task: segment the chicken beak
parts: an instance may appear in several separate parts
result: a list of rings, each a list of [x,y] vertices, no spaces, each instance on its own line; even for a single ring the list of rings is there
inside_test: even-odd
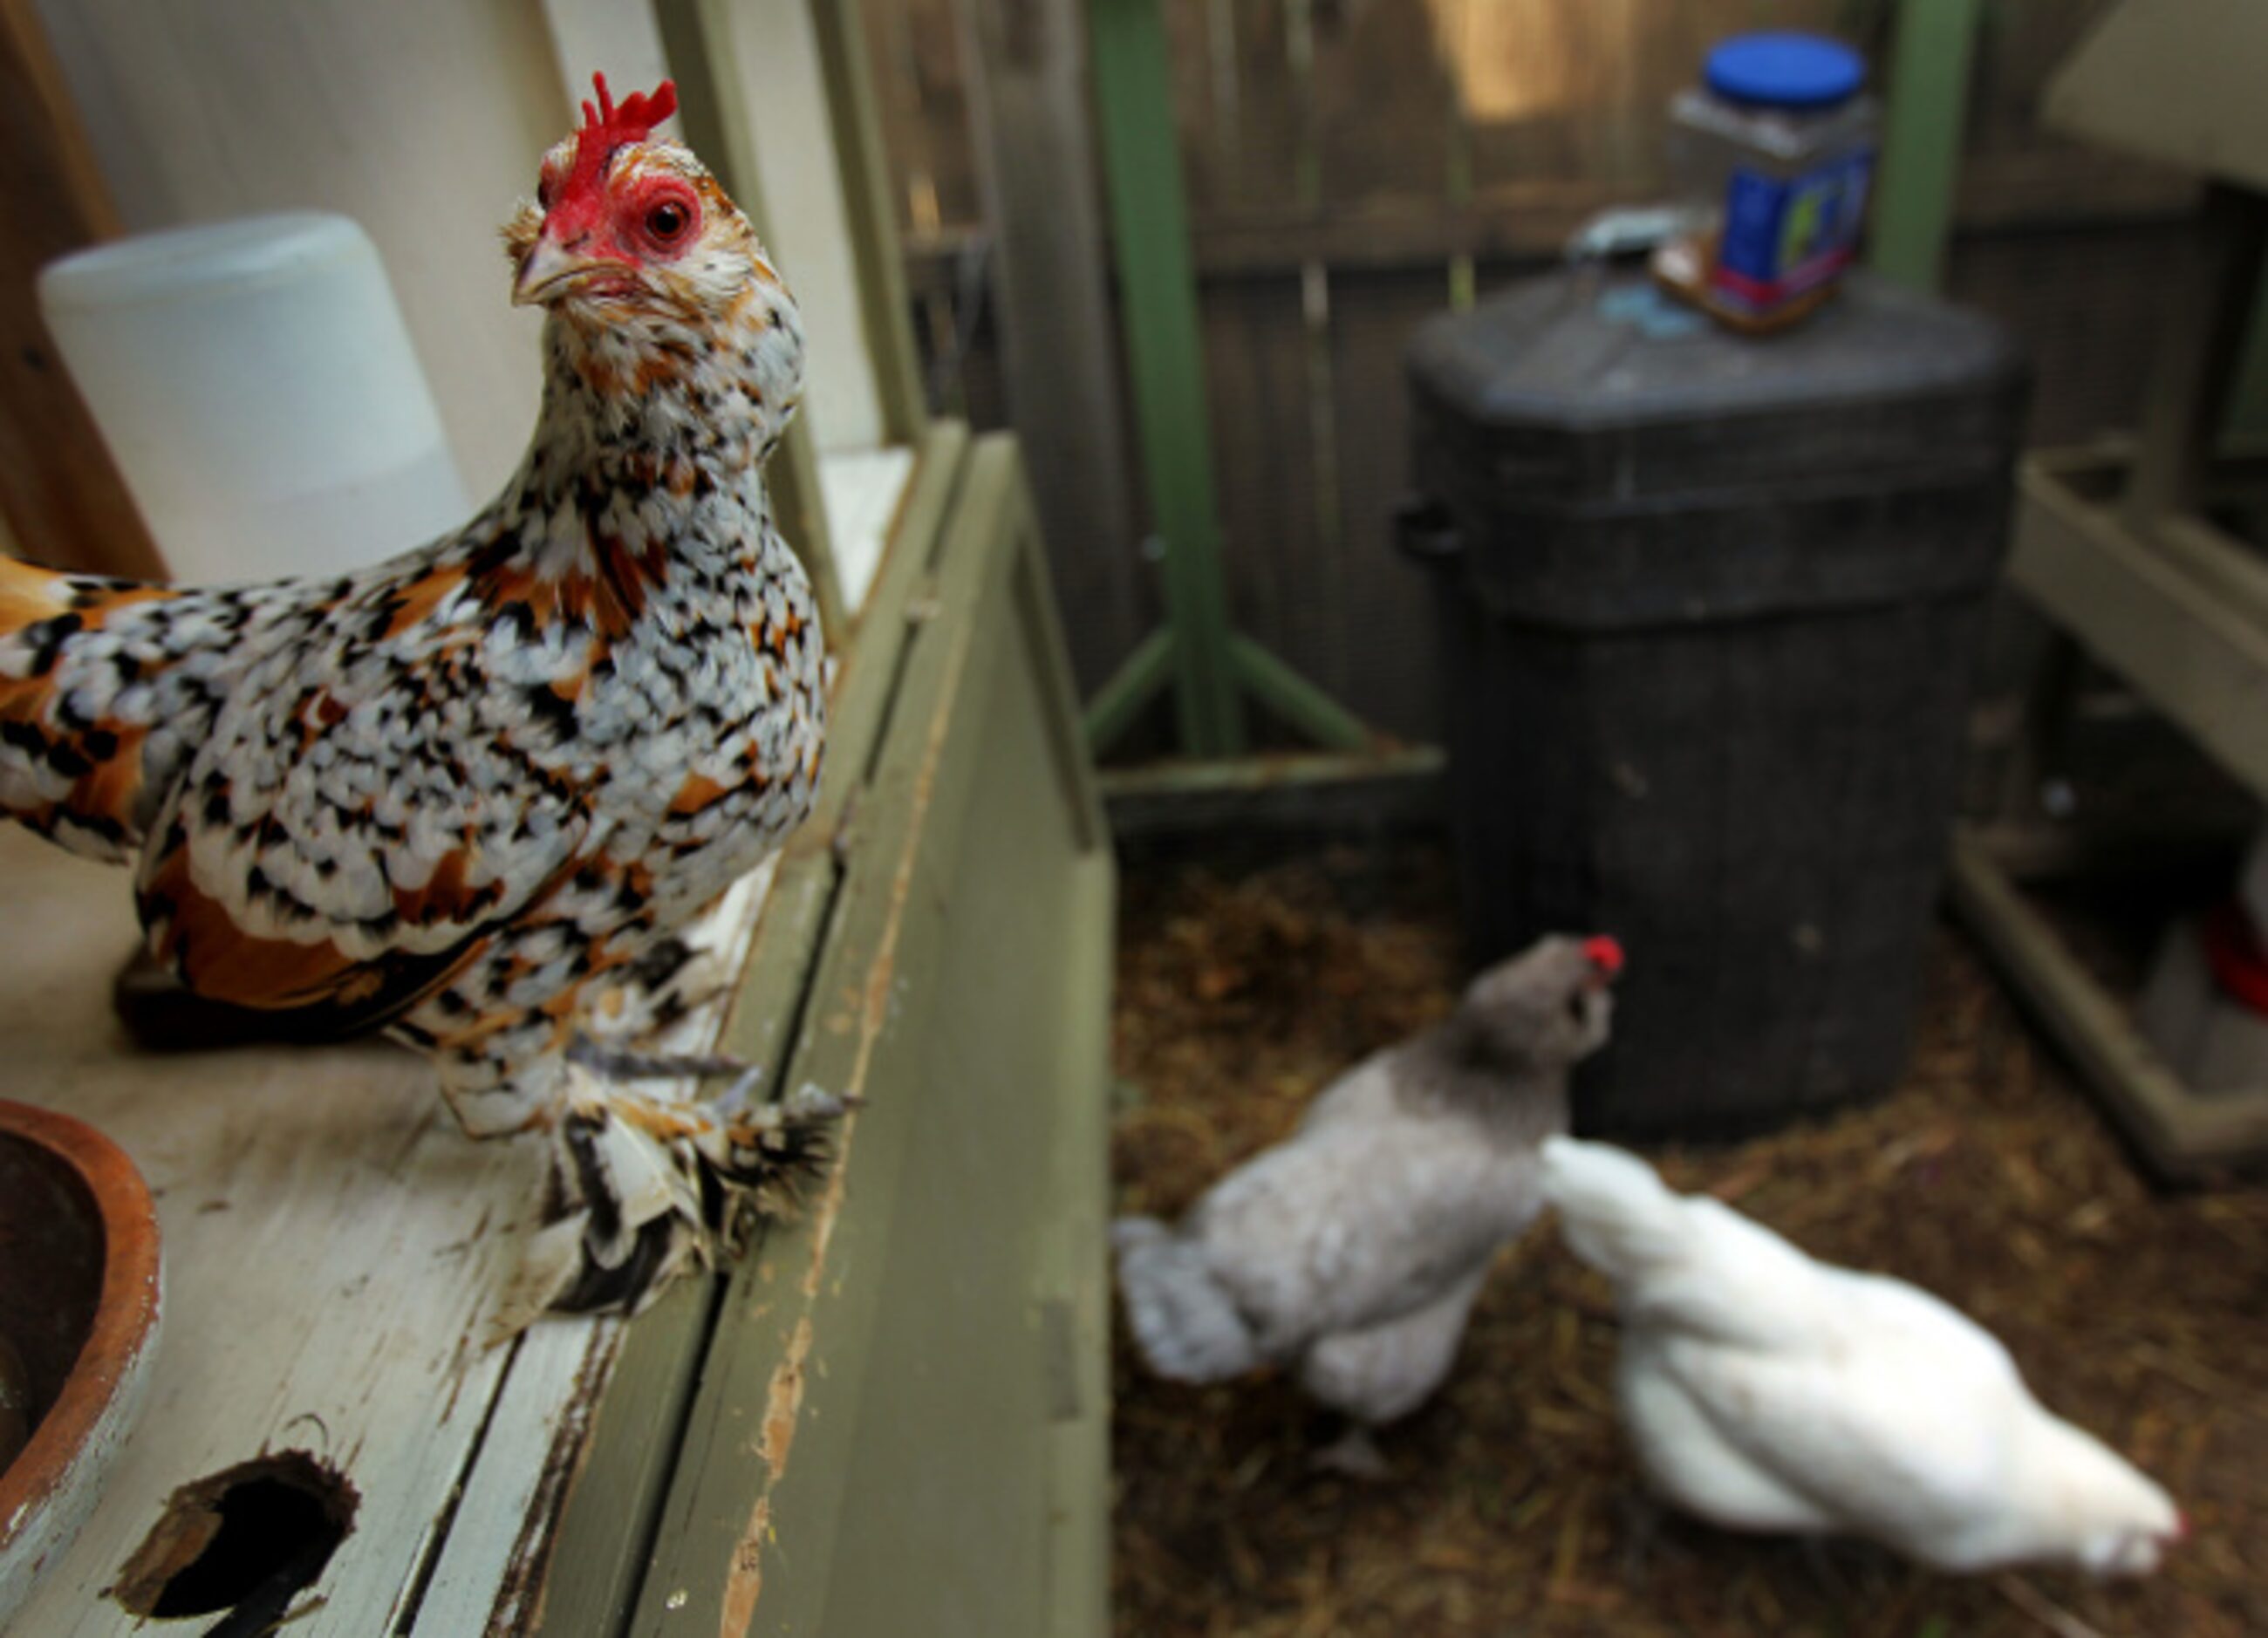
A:
[[[521,262],[511,299],[515,305],[541,305],[597,277],[621,271],[615,264],[573,252],[548,238],[540,239]]]

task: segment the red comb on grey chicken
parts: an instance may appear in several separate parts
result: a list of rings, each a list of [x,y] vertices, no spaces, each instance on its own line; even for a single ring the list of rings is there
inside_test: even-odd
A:
[[[1525,1230],[1542,1208],[1536,1143],[1566,1127],[1568,1070],[1606,1040],[1612,1004],[1599,941],[1552,937],[1477,976],[1446,1022],[1355,1067],[1319,1094],[1292,1135],[1217,1182],[1177,1225],[1132,1216],[1113,1225],[1118,1277],[1134,1341],[1152,1370],[1177,1381],[1217,1382],[1266,1363],[1291,1366],[1312,1397],[1353,1419],[1354,1429],[1324,1458],[1364,1472],[1380,1462],[1366,1431],[1414,1411],[1445,1378],[1494,1252]]]
[[[342,1032],[382,1025],[431,1058],[452,1109],[475,1136],[548,1128],[577,1245],[551,1293],[564,1306],[638,1306],[674,1271],[707,1258],[745,1201],[807,1159],[829,1101],[738,1111],[662,1103],[600,1084],[569,1054],[592,991],[628,973],[777,848],[814,802],[824,736],[822,636],[806,579],[774,525],[760,470],[800,400],[803,342],[796,305],[743,217],[688,151],[651,132],[676,106],[669,84],[615,106],[600,78],[583,126],[545,156],[538,194],[504,228],[518,299],[545,307],[543,400],[528,452],[500,495],[460,530],[370,569],[337,578],[188,590],[58,575],[0,559],[0,808],[76,851],[132,863],[150,945],[196,992],[241,1005],[301,1013]]]

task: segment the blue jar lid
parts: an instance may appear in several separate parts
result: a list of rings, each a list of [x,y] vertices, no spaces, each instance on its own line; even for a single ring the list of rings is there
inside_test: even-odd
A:
[[[1844,101],[1858,91],[1865,79],[1865,62],[1856,52],[1832,40],[1794,32],[1769,32],[1740,35],[1724,40],[1710,53],[1705,64],[1705,81],[1711,92],[1732,100],[1758,106],[1804,110],[1825,108]]]

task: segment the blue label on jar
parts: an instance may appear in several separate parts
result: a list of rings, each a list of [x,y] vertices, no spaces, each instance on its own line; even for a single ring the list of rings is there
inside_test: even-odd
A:
[[[1874,154],[1870,149],[1847,154],[1793,179],[1783,180],[1736,170],[1728,184],[1723,231],[1712,283],[1751,310],[1768,311],[1831,278],[1852,256],[1862,222]]]

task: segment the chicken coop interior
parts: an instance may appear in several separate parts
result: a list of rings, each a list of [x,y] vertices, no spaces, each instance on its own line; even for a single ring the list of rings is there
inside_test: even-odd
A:
[[[0,779],[0,1633],[28,1638],[2232,1638],[2268,1632],[2268,11],[2198,0],[533,0],[399,4],[30,0],[1,7]]]

